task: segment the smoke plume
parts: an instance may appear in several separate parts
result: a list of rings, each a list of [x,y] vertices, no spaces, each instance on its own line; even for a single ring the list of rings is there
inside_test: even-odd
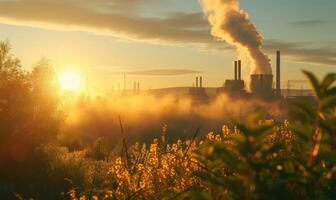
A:
[[[263,38],[258,31],[256,27],[249,19],[248,14],[244,11],[240,9],[239,0],[202,0],[204,11],[207,16],[209,21],[212,26],[212,34],[216,37],[227,42],[236,46],[240,52],[241,50],[248,55],[252,61],[253,67],[252,73],[261,74],[271,74],[272,72],[270,60],[266,54],[262,50],[262,42]]]

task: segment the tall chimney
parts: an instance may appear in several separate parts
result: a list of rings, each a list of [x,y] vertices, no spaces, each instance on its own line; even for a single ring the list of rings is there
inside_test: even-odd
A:
[[[137,93],[136,90],[136,82],[134,81],[133,93],[136,94]]]
[[[126,93],[126,73],[124,73],[124,96]]]
[[[237,80],[237,74],[238,62],[236,61],[234,61],[234,80]]]
[[[86,92],[89,93],[89,80],[87,75],[86,80]]]
[[[241,80],[241,60],[239,60],[238,63],[238,80]]]
[[[202,88],[203,87],[202,82],[202,76],[200,76],[200,88]]]
[[[196,88],[198,88],[198,77],[196,77]]]
[[[137,86],[137,92],[139,95],[140,91],[140,83],[138,81]]]
[[[280,58],[280,52],[279,49],[276,53],[276,94],[279,98],[281,95],[281,82],[280,78],[281,80],[280,73],[281,73],[280,70],[280,63],[281,65]]]

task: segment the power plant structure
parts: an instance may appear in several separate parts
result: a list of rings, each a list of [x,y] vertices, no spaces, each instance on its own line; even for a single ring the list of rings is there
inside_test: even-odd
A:
[[[208,100],[208,96],[207,95],[204,87],[203,86],[203,77],[201,76],[197,77],[196,76],[196,80],[194,84],[193,82],[193,88],[192,86],[189,90],[189,95],[195,100],[200,102],[204,102]]]
[[[276,55],[276,95],[277,97],[281,97],[281,68],[280,70],[281,64],[281,54],[279,50],[277,50]]]
[[[273,88],[273,74],[250,74],[249,86],[242,78],[242,61],[238,60],[234,61],[234,75],[233,79],[229,79],[225,80],[223,86],[216,89],[216,94],[219,95],[223,93],[227,95],[232,98],[241,98],[245,99],[248,98],[252,98],[267,101],[273,101],[283,99],[281,92],[281,79],[280,81],[281,73],[281,55],[280,51],[276,51],[276,73],[275,88]],[[202,76],[196,77],[196,81],[193,85],[189,90],[189,94],[193,99],[205,101],[208,97],[208,96],[202,82]]]
[[[223,87],[217,88],[217,93],[223,93],[223,92],[231,96],[236,98],[246,96],[245,83],[243,79],[242,81],[241,74],[241,60],[237,60],[239,61],[234,61],[234,79],[229,79],[224,81],[226,82],[223,84]]]
[[[135,81],[134,80],[133,91],[133,95],[141,94],[140,93],[140,83]]]
[[[280,76],[281,72],[280,59],[281,61],[280,55],[280,51],[276,51],[276,80],[275,82],[276,86],[274,90],[273,87],[273,75],[271,74],[252,74],[250,78],[250,88],[252,96],[255,97],[269,100],[272,99],[281,98],[281,81]]]
[[[250,77],[249,92],[247,92],[247,86],[244,81],[241,77],[241,66],[242,60],[234,61],[234,80],[226,80],[223,87],[217,89],[217,93],[225,93],[229,96],[233,98],[255,98],[267,101],[281,99],[282,97],[281,93],[281,89],[280,82],[281,84],[280,75],[281,72],[280,67],[280,51],[276,51],[276,81],[275,85],[277,86],[273,90],[273,74],[251,74]]]
[[[275,97],[275,93],[272,87],[273,83],[273,75],[271,74],[252,74],[250,78],[251,78],[250,86],[251,94],[253,97],[265,99],[269,99]]]
[[[214,96],[224,94],[233,100],[238,99],[242,99],[247,100],[252,99],[256,99],[267,102],[273,102],[277,101],[285,104],[288,102],[298,100],[302,100],[314,103],[314,98],[312,93],[307,90],[304,95],[302,88],[301,91],[301,95],[293,94],[289,91],[290,83],[287,90],[281,90],[281,52],[276,50],[275,71],[274,69],[275,74],[267,73],[251,74],[249,78],[244,77],[249,81],[245,81],[242,77],[242,60],[237,60],[233,62],[234,78],[225,80],[221,87],[206,88],[203,84],[204,80],[203,76],[197,76],[191,87],[185,88],[174,88],[174,94],[182,96],[188,95],[196,103],[209,103]],[[133,93],[131,89],[127,92],[130,94],[136,95],[140,94],[140,83],[135,81],[133,83]],[[123,77],[123,92],[120,84],[118,84],[119,93],[122,95],[126,95],[126,75],[124,72]],[[157,94],[165,94],[169,90],[166,90],[161,93],[156,91]],[[185,92],[189,91],[189,93]]]

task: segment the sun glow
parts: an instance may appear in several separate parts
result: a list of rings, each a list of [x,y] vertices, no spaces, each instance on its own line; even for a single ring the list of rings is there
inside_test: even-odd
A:
[[[70,69],[62,72],[59,76],[59,80],[61,88],[65,91],[76,92],[78,92],[80,89],[81,84],[80,75],[77,71],[71,70]]]

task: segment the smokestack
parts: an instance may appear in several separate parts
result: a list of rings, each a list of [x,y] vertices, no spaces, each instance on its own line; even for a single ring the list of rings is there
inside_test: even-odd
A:
[[[138,81],[137,86],[137,92],[139,95],[140,91],[140,83]]]
[[[89,80],[87,75],[86,80],[86,92],[89,93]]]
[[[276,53],[276,94],[279,98],[281,95],[281,82],[280,78],[281,80],[280,73],[281,73],[280,70],[281,61],[280,60],[281,58],[279,57],[281,56],[280,53],[279,49]]]
[[[198,88],[198,77],[196,77],[196,88]]]
[[[241,60],[239,60],[238,63],[238,80],[241,80]]]
[[[236,61],[234,61],[234,80],[237,80],[237,74],[238,62]]]
[[[200,88],[202,88],[203,87],[202,82],[202,76],[200,76]]]
[[[121,90],[120,83],[118,83],[119,96],[120,94],[121,96]]]
[[[124,96],[126,93],[126,73],[124,73]]]
[[[133,93],[136,94],[137,93],[136,88],[136,82],[134,81]]]

